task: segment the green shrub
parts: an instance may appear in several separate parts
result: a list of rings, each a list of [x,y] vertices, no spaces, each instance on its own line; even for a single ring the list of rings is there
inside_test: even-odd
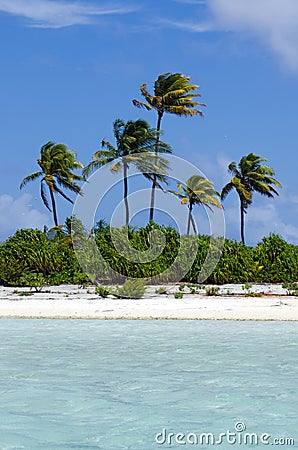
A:
[[[298,279],[298,247],[288,243],[279,236],[275,234],[271,234],[267,237],[263,238],[261,242],[257,246],[255,250],[255,258],[264,269],[256,276],[256,281],[270,283],[275,283],[288,282]]]
[[[211,287],[206,287],[205,290],[207,296],[218,296],[219,294],[219,287],[213,286],[209,286]]]
[[[44,286],[45,286],[46,282],[44,275],[41,273],[28,273],[20,277],[20,285],[23,286],[30,287],[30,291],[33,287],[34,288],[36,292],[40,292]]]
[[[175,291],[174,296],[175,299],[179,299],[183,298],[183,293],[181,292],[176,292]]]
[[[105,298],[112,293],[110,289],[102,285],[101,285],[97,287],[96,287],[95,291],[97,295],[103,298]]]
[[[178,288],[183,292],[187,286],[191,294],[196,294],[200,288],[197,284],[208,250],[217,259],[220,255],[222,238],[210,240],[210,236],[180,236],[174,228],[161,226],[153,222],[142,228],[113,228],[119,246],[124,250],[121,256],[113,244],[110,226],[101,221],[94,229],[95,242],[107,266],[116,270],[112,274],[98,262],[89,234],[85,233],[83,226],[77,219],[73,226],[73,241],[70,235],[70,223],[68,219],[65,227],[49,235],[38,230],[28,229],[19,230],[0,245],[0,284],[11,286],[25,285],[27,275],[31,275],[31,282],[39,273],[48,284],[88,284],[92,281],[96,283],[121,283],[125,278],[144,279],[156,276],[155,281],[165,283],[180,280],[184,283]],[[253,282],[266,283],[275,283],[290,282],[298,279],[298,246],[286,243],[279,235],[272,234],[262,239],[255,248],[230,240],[225,241],[221,256],[215,268],[205,281],[209,284],[238,283],[245,284]],[[79,265],[73,245],[80,244],[80,238],[84,243],[81,253],[88,274]],[[182,279],[189,262],[189,258],[193,252],[197,248],[193,265]],[[148,262],[141,262],[148,250],[153,259]],[[183,254],[178,264],[175,260],[178,252]],[[134,261],[132,257],[135,249],[138,253]],[[163,272],[170,267],[166,279]],[[127,250],[127,237],[130,245]]]
[[[298,296],[298,284],[295,282],[285,282],[287,283],[283,283],[282,286],[287,291],[287,295],[296,296]]]
[[[110,291],[112,295],[113,295],[118,298],[122,298],[135,299],[140,298],[144,295],[146,288],[146,280],[142,279],[127,279],[124,283],[122,287],[117,286],[116,288]]]
[[[166,294],[168,293],[167,289],[164,287],[159,287],[161,288],[157,288],[155,291],[155,294],[161,295]]]
[[[252,285],[246,284],[245,283],[242,287],[242,290],[246,290],[247,291],[251,289],[252,287]]]

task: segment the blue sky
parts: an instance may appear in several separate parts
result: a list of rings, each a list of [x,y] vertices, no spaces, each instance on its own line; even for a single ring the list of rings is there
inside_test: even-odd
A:
[[[49,140],[65,143],[76,152],[79,160],[86,165],[104,137],[113,141],[112,124],[117,117],[126,120],[144,118],[154,127],[157,121],[154,112],[140,111],[132,106],[131,99],[140,98],[139,86],[146,81],[150,90],[159,73],[178,72],[191,76],[193,82],[200,85],[201,100],[206,104],[205,117],[183,118],[166,115],[163,120],[164,140],[172,146],[174,154],[193,162],[211,179],[218,190],[228,181],[227,164],[250,152],[254,152],[267,158],[283,187],[278,198],[271,201],[257,196],[246,217],[248,243],[253,244],[270,232],[277,232],[289,241],[298,244],[297,139],[298,50],[298,5],[296,0],[139,0],[111,2],[94,1],[0,0],[1,66],[1,142],[0,239],[4,239],[18,228],[52,226],[52,219],[40,200],[38,183],[33,183],[20,192],[19,185],[24,176],[36,170],[40,147]],[[239,209],[237,196],[232,193],[224,204],[228,238],[239,239]],[[58,204],[60,223],[73,210],[61,199]],[[110,212],[107,205],[101,215],[108,218]],[[199,222],[201,211],[197,210],[196,217]]]

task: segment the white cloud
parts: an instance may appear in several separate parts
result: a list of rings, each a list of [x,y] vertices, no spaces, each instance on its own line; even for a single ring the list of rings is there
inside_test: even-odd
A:
[[[254,38],[269,48],[277,55],[284,67],[298,73],[298,0],[209,0],[205,3],[208,8],[207,18],[203,19],[195,20],[191,22],[183,20],[163,20],[164,25],[192,32],[201,33],[216,31],[241,33],[242,35]],[[183,0],[176,0],[183,3]],[[188,0],[184,1],[188,4]]]
[[[172,0],[178,3],[188,4],[195,5],[206,5],[206,0]]]
[[[33,208],[31,204],[33,197],[29,194],[24,194],[15,200],[12,196],[3,193],[0,197],[0,228],[1,238],[10,234],[19,228],[43,228],[44,225],[51,226],[49,216]]]
[[[172,28],[176,28],[191,32],[200,33],[204,33],[212,31],[216,31],[216,27],[213,23],[209,22],[202,23],[190,22],[180,21],[176,21],[165,19],[159,19],[157,22],[164,25]]]
[[[50,28],[60,28],[75,25],[84,25],[92,23],[93,16],[117,14],[124,14],[137,10],[128,6],[120,6],[116,4],[97,6],[87,3],[70,1],[72,2],[52,0],[0,0],[0,11],[24,17],[30,20],[30,25],[35,27]]]
[[[298,72],[298,4],[297,0],[209,0],[208,4],[212,12],[219,29],[227,29],[238,32],[245,32],[255,37],[268,46],[279,56],[286,67]]]
[[[247,243],[254,245],[258,242],[260,242],[263,237],[267,236],[271,233],[275,233],[279,235],[288,242],[298,245],[298,227],[290,223],[288,223],[281,217],[282,209],[273,204],[274,200],[268,202],[268,199],[260,199],[260,200],[248,208],[247,213],[245,216],[245,234]],[[240,212],[238,203],[238,199],[235,194],[234,198],[236,206],[225,208],[225,215],[228,237],[233,236],[237,236],[237,240],[240,240]]]
[[[212,156],[209,154],[195,152],[191,154],[191,159],[194,164],[203,172],[205,176],[215,183],[215,188],[221,190],[222,186],[227,183],[230,179],[230,175],[227,169],[229,164],[233,159],[227,155],[222,152],[217,154],[216,156]]]

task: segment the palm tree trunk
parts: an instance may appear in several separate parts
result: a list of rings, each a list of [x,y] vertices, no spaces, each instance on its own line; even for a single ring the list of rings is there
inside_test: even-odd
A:
[[[156,182],[157,178],[155,173],[154,175],[153,173],[153,181],[151,191],[150,211],[149,214],[149,221],[153,221],[154,217],[155,194]],[[157,127],[156,128],[158,132],[160,131],[161,123],[161,121],[163,113],[159,112],[158,113]],[[156,141],[155,150],[155,154],[158,155],[158,148],[159,140],[159,136],[158,134]]]
[[[52,192],[52,189],[49,189],[50,191],[51,202],[52,204],[53,215],[55,226],[58,226],[58,220],[56,206],[53,190]]]
[[[245,244],[244,229],[244,207],[243,202],[244,201],[240,200],[240,210],[241,232],[241,240],[243,244]]]
[[[193,228],[194,234],[197,235],[197,231],[195,222],[192,213],[191,215],[191,221]]]
[[[187,236],[189,235],[190,231],[190,225],[192,219],[193,221],[192,214],[192,210],[193,206],[191,202],[189,205],[188,223],[187,224]]]
[[[129,224],[129,212],[128,197],[127,199],[128,193],[128,188],[127,169],[127,164],[125,161],[123,164],[123,169],[124,175],[123,179],[124,185],[124,191],[123,196],[124,194],[125,213],[125,225],[128,226]]]
[[[154,173],[153,177],[153,181],[151,189],[150,209],[149,216],[149,221],[153,221],[154,215],[155,196],[155,190],[156,184],[155,186],[156,176]]]

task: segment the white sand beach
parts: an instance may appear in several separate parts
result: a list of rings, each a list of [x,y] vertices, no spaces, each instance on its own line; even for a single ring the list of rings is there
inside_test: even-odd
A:
[[[30,293],[28,288],[0,288],[0,318],[30,318],[71,319],[130,319],[134,320],[139,319],[152,320],[163,319],[218,320],[298,321],[298,297],[287,296],[280,285],[254,285],[251,291],[264,293],[263,297],[244,297],[242,285],[226,285],[220,287],[219,296],[206,296],[205,292],[193,295],[186,292],[181,299],[176,299],[173,294],[178,291],[178,286],[167,286],[168,295],[155,294],[156,286],[149,286],[143,299],[118,299],[111,297],[103,299],[97,296],[93,287],[83,289],[76,286],[62,286],[48,287],[41,291],[28,296],[22,296],[22,292]]]

